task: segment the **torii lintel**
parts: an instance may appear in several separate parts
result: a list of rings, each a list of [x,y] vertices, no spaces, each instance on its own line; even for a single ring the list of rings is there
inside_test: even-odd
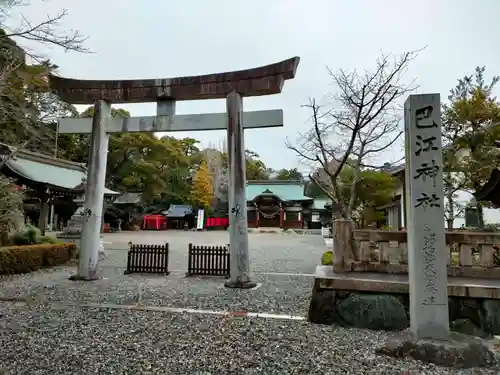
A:
[[[230,91],[236,91],[243,97],[267,95],[281,93],[285,80],[294,78],[300,60],[298,56],[277,63],[250,69],[228,72],[194,76],[158,79],[112,80],[81,80],[49,75],[49,88],[64,101],[71,104],[89,105],[100,99],[113,103],[129,103],[154,102],[163,99],[169,99],[175,101],[225,98]]]

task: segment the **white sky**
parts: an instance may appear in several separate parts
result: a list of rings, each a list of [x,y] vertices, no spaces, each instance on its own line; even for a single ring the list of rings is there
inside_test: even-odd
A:
[[[61,75],[74,78],[97,79],[163,78],[219,72],[256,67],[296,56],[301,58],[296,78],[286,83],[282,94],[244,100],[244,110],[284,109],[285,124],[283,128],[248,130],[245,134],[246,147],[257,152],[269,168],[300,167],[298,158],[284,146],[286,137],[293,139],[308,126],[308,111],[300,106],[311,96],[320,99],[332,89],[325,66],[335,69],[371,68],[381,51],[397,54],[427,46],[410,68],[407,80],[417,79],[421,93],[440,92],[443,101],[458,78],[473,71],[476,65],[486,65],[489,74],[499,74],[500,50],[496,45],[500,31],[500,0],[422,0],[418,1],[384,0],[258,0],[246,1],[224,0],[191,0],[175,1],[145,0],[64,0],[33,0],[31,6],[21,10],[33,22],[66,8],[69,14],[61,23],[64,29],[77,29],[89,37],[86,45],[94,54],[67,53],[54,48],[42,50],[59,66]],[[226,107],[223,100],[178,102],[177,113],[224,112]],[[218,144],[226,136],[223,131],[172,133],[178,137],[190,136],[200,140],[205,147],[209,142]],[[132,115],[155,115],[156,103],[119,106],[130,111]]]

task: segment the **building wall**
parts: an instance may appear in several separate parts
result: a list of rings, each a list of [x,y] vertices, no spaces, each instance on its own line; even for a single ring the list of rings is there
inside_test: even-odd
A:
[[[485,224],[500,223],[500,209],[484,208],[483,210],[484,222]],[[463,191],[457,191],[457,202],[461,205],[465,205],[470,202],[473,197],[469,192]],[[403,185],[401,184],[396,190],[394,194],[396,195],[401,194],[402,198],[400,202],[401,208],[401,223],[403,223],[403,227],[406,227],[405,216],[405,209],[403,195]],[[465,225],[465,217],[463,212],[459,217],[455,218],[453,225],[454,228],[459,228]],[[394,207],[387,210],[396,210],[396,208]],[[443,218],[446,228],[446,220]]]
[[[283,210],[283,223],[282,227],[286,229],[291,228],[305,228],[318,229],[322,227],[322,222],[326,221],[325,218],[331,216],[326,209],[317,209],[314,204],[297,202],[292,205],[285,206]],[[261,219],[257,220],[258,211],[251,202],[247,202],[248,226],[253,228],[260,227],[259,223]]]

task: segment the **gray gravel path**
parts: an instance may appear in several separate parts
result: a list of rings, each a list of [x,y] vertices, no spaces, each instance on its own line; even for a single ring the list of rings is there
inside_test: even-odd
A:
[[[69,281],[67,277],[76,272],[76,268],[59,267],[30,274],[15,276],[0,283],[0,298],[27,298],[42,301],[64,301],[133,304],[140,298],[142,303],[174,307],[240,311],[263,312],[306,316],[313,284],[313,278],[300,276],[274,276],[256,275],[255,280],[262,284],[258,289],[250,291],[225,288],[223,279],[217,278],[187,278],[182,275],[157,276],[123,275],[123,268],[105,268],[103,272],[106,279],[92,282],[79,282]]]
[[[312,325],[306,322],[241,318],[224,318],[206,315],[136,312],[121,310],[108,310],[68,308],[62,310],[44,306],[33,308],[2,303],[0,307],[2,315],[0,327],[0,344],[1,348],[0,373],[5,375],[108,374],[341,374],[382,374],[386,375],[401,374],[407,369],[412,374],[495,374],[494,370],[450,370],[409,360],[400,360],[375,356],[374,347],[385,339],[386,334],[362,330],[346,330],[339,328]]]
[[[312,277],[263,274],[273,272],[312,273],[325,247],[322,236],[260,234],[250,235],[255,280],[262,284],[258,289],[244,291],[224,288],[222,279],[185,278],[183,273],[175,272],[168,276],[123,275],[125,265],[127,242],[131,240],[137,243],[163,243],[166,232],[149,232],[106,236],[109,250],[103,269],[105,279],[93,282],[76,282],[67,280],[68,276],[75,273],[75,267],[59,267],[18,276],[0,278],[0,299],[26,299],[28,304],[0,303],[0,374],[52,374],[276,374],[402,374],[406,369],[412,374],[494,374],[499,372],[481,369],[457,371],[406,360],[399,360],[376,356],[373,349],[388,337],[386,333],[363,330],[348,330],[336,327],[318,326],[302,321],[254,318],[232,318],[210,315],[165,312],[133,311],[125,309],[89,308],[62,306],[61,303],[101,303],[131,305],[140,302],[148,306],[268,313],[306,316],[313,283]],[[227,234],[223,232],[188,233],[170,231],[167,236],[171,251],[171,269],[186,269],[188,243],[221,245],[227,242]]]

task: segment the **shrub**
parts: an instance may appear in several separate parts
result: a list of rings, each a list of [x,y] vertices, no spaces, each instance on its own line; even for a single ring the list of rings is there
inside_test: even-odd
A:
[[[39,242],[36,243],[43,244],[54,244],[58,243],[57,239],[53,237],[49,236],[42,236],[39,238]]]
[[[40,230],[36,227],[32,225],[27,225],[25,230],[15,233],[12,237],[12,241],[14,245],[18,246],[40,244],[53,244],[57,243],[56,239],[52,237],[48,236],[42,236]]]
[[[328,251],[324,253],[321,258],[321,264],[324,265],[333,265],[333,253],[332,251]]]
[[[32,225],[27,225],[25,230],[15,233],[12,238],[14,245],[20,246],[23,245],[30,245],[39,243],[41,237],[41,231],[36,227]]]
[[[74,257],[77,249],[75,243],[58,243],[56,244],[35,244],[23,246],[13,246],[0,248],[0,274],[8,274],[25,273],[37,270],[46,267],[50,267],[66,263]]]
[[[0,246],[5,245],[9,243],[9,235],[14,232],[24,227],[23,203],[24,193],[16,187],[14,181],[3,176],[0,176]]]

